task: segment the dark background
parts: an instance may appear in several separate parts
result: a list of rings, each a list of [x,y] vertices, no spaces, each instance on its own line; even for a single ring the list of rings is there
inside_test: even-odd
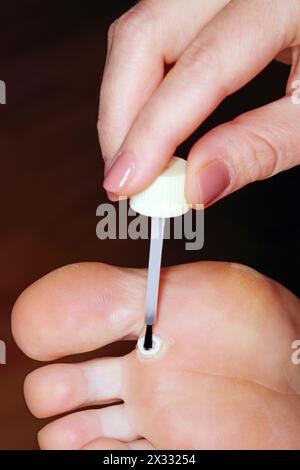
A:
[[[109,24],[131,5],[130,1],[93,2],[36,0],[0,1],[0,79],[7,83],[7,105],[0,107],[1,198],[0,269],[0,338],[7,343],[7,365],[0,366],[0,449],[31,449],[37,447],[35,435],[43,423],[33,418],[26,408],[21,387],[26,373],[38,365],[26,358],[14,344],[10,330],[10,313],[15,300],[24,288],[41,276],[59,266],[77,261],[95,260],[125,266],[143,267],[147,265],[148,245],[146,241],[116,240],[99,241],[96,237],[96,206],[107,199],[101,187],[103,168],[96,130],[99,88],[106,52],[106,34]],[[205,245],[203,250],[196,252],[184,250],[184,240],[168,241],[165,245],[163,264],[167,265],[205,259],[234,261],[247,264],[276,279],[299,295],[299,199],[300,167],[266,181],[256,183],[228,197],[207,210],[205,216]],[[273,62],[249,85],[225,101],[219,108],[176,153],[185,157],[193,141],[209,129],[245,111],[282,97],[290,67]],[[117,353],[119,349],[112,347],[108,352]]]

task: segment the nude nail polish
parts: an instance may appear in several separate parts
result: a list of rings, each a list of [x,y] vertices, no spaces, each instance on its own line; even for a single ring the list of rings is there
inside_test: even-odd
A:
[[[103,183],[103,187],[108,191],[114,193],[119,193],[128,183],[132,176],[134,170],[135,164],[135,160],[131,152],[126,151],[122,151],[113,164],[109,170],[107,174]]]
[[[198,171],[197,175],[198,185],[198,193],[199,191],[198,203],[207,205],[208,204],[219,197],[226,189],[230,183],[230,176],[226,164],[221,160],[216,159],[210,162]]]

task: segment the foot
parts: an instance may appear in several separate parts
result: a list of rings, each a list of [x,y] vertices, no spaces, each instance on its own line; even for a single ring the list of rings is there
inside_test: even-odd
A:
[[[161,338],[161,349],[152,357],[146,357],[136,349],[122,357],[104,357],[84,362],[46,365],[29,374],[25,382],[25,394],[27,403],[33,415],[42,418],[68,413],[45,426],[38,435],[41,449],[300,449],[300,366],[292,363],[292,342],[300,338],[300,301],[283,287],[249,268],[235,264],[203,262],[164,269],[162,273],[158,321],[154,332]],[[12,324],[15,340],[27,355],[37,360],[50,361],[69,355],[87,352],[124,338],[137,339],[144,331],[143,319],[145,302],[146,273],[142,270],[122,269],[100,264],[85,263],[62,268],[41,279],[23,293],[14,307]]]

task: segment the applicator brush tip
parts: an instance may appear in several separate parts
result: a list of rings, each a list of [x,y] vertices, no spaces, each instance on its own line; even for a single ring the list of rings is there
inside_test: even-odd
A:
[[[152,335],[153,337],[152,325],[147,325],[146,330],[144,341],[144,349],[147,350],[152,349],[153,345],[153,340]]]

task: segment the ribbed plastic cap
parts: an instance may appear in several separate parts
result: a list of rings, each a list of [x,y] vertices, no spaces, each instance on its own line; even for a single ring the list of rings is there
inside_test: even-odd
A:
[[[162,173],[152,184],[139,194],[133,195],[130,199],[130,207],[137,213],[150,217],[159,217],[166,218],[180,216],[189,211],[189,206],[185,197],[185,177],[186,161],[178,157],[173,157],[168,164]]]

